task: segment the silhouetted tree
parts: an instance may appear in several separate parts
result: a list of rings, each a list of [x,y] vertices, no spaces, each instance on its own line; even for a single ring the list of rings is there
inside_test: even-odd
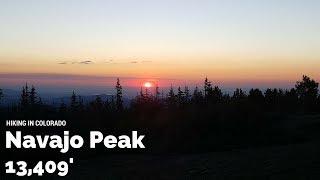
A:
[[[243,90],[238,88],[234,91],[232,98],[233,101],[238,101],[236,102],[242,101],[247,98],[247,96]]]
[[[262,105],[264,101],[264,97],[262,91],[258,89],[251,89],[249,92],[248,98],[252,103],[256,103],[258,105]]]
[[[296,88],[284,91],[280,89],[267,89],[264,94],[260,89],[251,89],[248,95],[240,89],[236,89],[231,97],[227,94],[223,94],[221,89],[217,86],[213,86],[206,77],[205,88],[200,90],[196,86],[191,96],[188,88],[178,88],[176,93],[172,85],[166,97],[162,96],[161,100],[157,98],[159,94],[157,88],[155,93],[146,93],[142,87],[140,92],[125,111],[118,112],[117,94],[113,96],[105,103],[100,96],[96,96],[95,100],[89,104],[83,102],[82,98],[73,91],[70,101],[70,109],[62,101],[58,111],[55,106],[49,105],[42,106],[41,111],[29,111],[33,100],[37,104],[36,89],[23,86],[21,96],[21,105],[25,104],[26,110],[16,106],[6,108],[0,107],[0,117],[10,119],[44,118],[77,119],[80,124],[76,123],[71,128],[93,129],[101,126],[102,130],[109,130],[114,129],[117,134],[123,133],[131,129],[136,129],[149,136],[148,146],[152,152],[153,148],[158,151],[165,150],[183,151],[190,150],[194,152],[200,151],[225,150],[232,148],[238,148],[258,146],[286,144],[304,141],[312,137],[312,142],[317,136],[317,129],[309,126],[294,128],[288,120],[309,118],[308,113],[301,111],[295,114],[295,110],[306,105],[301,103],[299,107],[297,102],[308,102],[309,98],[313,101],[317,101],[318,109],[320,105],[319,93],[315,91],[318,87],[316,82],[304,77],[302,81],[297,84]],[[176,108],[188,101],[190,95],[190,104],[184,108]],[[122,90],[119,79],[116,88],[120,90],[120,99],[122,96]],[[317,118],[317,115],[312,115],[311,118]]]
[[[113,96],[112,95],[110,102],[108,104],[109,109],[112,111],[116,111],[117,107],[116,109],[115,97]]]
[[[318,89],[319,83],[316,82],[316,81],[305,75],[303,75],[302,80],[303,81],[297,81],[295,87],[296,88],[299,100],[305,110],[315,110],[316,102],[316,100],[318,96]]]
[[[20,98],[20,104],[22,109],[23,109],[29,106],[29,94],[27,82],[24,87],[23,85],[22,92]]]
[[[174,92],[173,86],[171,85],[169,92],[167,96],[167,102],[169,107],[172,107],[176,105],[176,96]]]
[[[3,96],[3,91],[0,87],[0,103],[2,99],[4,95]]]
[[[320,95],[319,93],[317,100],[317,111],[320,112]]]
[[[219,100],[223,103],[227,104],[231,102],[231,98],[229,94],[223,94],[221,100]]]
[[[212,85],[211,80],[210,82],[206,76],[204,84],[204,92],[205,100],[208,102],[212,103],[216,103],[221,102],[222,98],[223,98],[223,94],[221,90],[218,86],[212,87]]]
[[[212,91],[209,95],[209,97],[210,101],[214,103],[218,103],[222,101],[223,97],[223,94],[221,90],[218,86],[215,86],[212,90]]]
[[[189,86],[185,86],[184,90],[185,102],[188,103],[189,103],[191,97],[189,88],[187,87]]]
[[[204,83],[204,97],[207,101],[208,100],[210,95],[211,95],[212,91],[212,85],[210,81],[209,81],[207,77],[206,76]]]
[[[156,85],[155,92],[155,98],[158,99],[160,98],[160,94],[159,87],[160,86]]]
[[[103,105],[104,107],[103,102],[100,96],[98,95],[97,95],[94,101],[90,103],[91,106],[94,111],[99,111],[99,112],[103,111]]]
[[[83,99],[79,94],[78,99],[78,103],[77,110],[81,112],[84,111],[85,108],[84,105]]]
[[[193,93],[192,98],[192,102],[196,104],[198,104],[202,103],[204,98],[202,93],[197,86],[196,86]]]
[[[32,87],[30,92],[30,96],[29,99],[30,97],[30,102],[31,106],[33,106],[38,103],[37,100],[37,94],[34,86],[32,84]]]
[[[283,101],[284,101],[283,103],[285,107],[286,112],[287,111],[291,111],[293,112],[297,110],[298,108],[298,95],[296,89],[292,88],[289,90],[285,91]]]
[[[279,94],[277,89],[272,89],[268,88],[265,92],[265,103],[268,110],[274,110],[279,103],[280,99]]]
[[[71,98],[70,107],[71,112],[75,112],[79,110],[77,109],[78,107],[77,97],[75,93],[75,91],[73,91],[72,94]]]
[[[184,102],[185,98],[183,90],[182,92],[180,85],[178,88],[177,99],[179,106],[182,106],[183,105],[185,101]]]
[[[66,113],[67,111],[67,107],[62,98],[61,101],[59,108],[59,113]]]
[[[140,87],[140,91],[139,94],[140,98],[144,98],[145,94],[143,93],[143,89],[144,88]]]
[[[117,111],[121,111],[123,110],[123,106],[122,93],[122,86],[121,86],[119,78],[117,78],[116,89],[116,105]]]

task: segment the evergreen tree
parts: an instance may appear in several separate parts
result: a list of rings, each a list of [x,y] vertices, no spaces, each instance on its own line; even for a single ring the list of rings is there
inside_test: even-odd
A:
[[[221,102],[223,98],[223,94],[221,90],[218,86],[215,86],[211,91],[210,95],[209,93],[209,99],[212,101],[210,102],[217,103]]]
[[[223,94],[221,99],[221,103],[222,102],[227,104],[231,102],[231,98],[229,94]]]
[[[0,103],[2,99],[4,95],[3,96],[3,91],[0,87]]]
[[[30,92],[30,96],[29,97],[31,106],[34,106],[37,102],[36,101],[37,97],[36,94],[37,94],[34,86],[32,85],[31,91]]]
[[[39,99],[37,103],[40,105],[43,105],[42,98],[41,97],[37,98]]]
[[[158,99],[160,98],[160,94],[159,87],[160,86],[156,85],[155,92],[155,98]]]
[[[317,100],[317,111],[320,112],[320,95],[319,93]]]
[[[167,101],[169,106],[175,106],[176,104],[176,98],[172,84],[169,91],[169,92],[167,96]]]
[[[113,96],[112,95],[111,100],[109,104],[110,110],[113,111],[117,110],[115,101],[115,97]]]
[[[59,109],[59,113],[63,113],[67,112],[67,107],[63,100],[64,99],[61,99],[61,103]]]
[[[98,94],[93,102],[91,102],[91,107],[92,107],[94,111],[102,111],[103,109],[103,102],[100,96]]]
[[[29,94],[28,87],[27,82],[25,86],[23,86],[22,91],[20,98],[20,103],[22,109],[23,107],[23,109],[27,107],[28,107],[30,102],[29,101]]]
[[[234,91],[232,98],[232,100],[237,101],[241,101],[247,98],[247,96],[243,90],[238,88]]]
[[[145,96],[143,92],[143,88],[141,86],[140,91],[140,97],[143,98],[145,97],[143,96]]]
[[[85,107],[84,106],[83,99],[79,94],[78,99],[78,106],[77,107],[78,111],[82,112],[83,110],[84,112]]]
[[[295,86],[298,96],[299,99],[304,109],[309,110],[314,110],[316,105],[316,100],[318,96],[318,89],[319,83],[307,76],[303,75],[302,81],[297,81],[296,85]]]
[[[277,93],[277,89],[271,90],[273,89],[268,88],[265,92],[265,102],[267,106],[273,107],[275,104]]]
[[[185,86],[184,90],[185,102],[188,103],[189,103],[190,99],[190,95],[191,97],[190,92],[190,91],[188,87],[189,86]]]
[[[185,100],[184,93],[181,89],[179,85],[178,90],[177,99],[178,103],[180,106],[184,104],[184,98]]]
[[[203,102],[203,98],[204,98],[202,93],[197,86],[196,86],[193,93],[192,98],[192,102],[196,104],[202,103]]]
[[[72,94],[71,98],[70,107],[71,112],[76,112],[77,110],[78,105],[77,98],[75,91],[73,91]]]
[[[249,100],[250,101],[255,104],[260,105],[262,105],[264,101],[264,97],[262,91],[258,89],[251,89],[249,92],[248,98]]]
[[[298,97],[297,92],[295,88],[291,88],[290,90],[286,90],[284,94],[283,102],[285,107],[284,107],[287,111],[291,111],[293,112],[297,110],[298,106]]]
[[[149,94],[148,88],[145,88],[145,97],[149,98],[147,97],[152,96],[150,95]]]
[[[210,81],[209,81],[207,77],[205,78],[204,87],[204,97],[207,101],[208,100],[210,95],[211,95],[212,91],[212,85]]]
[[[121,87],[119,78],[117,78],[116,89],[116,107],[117,111],[121,111],[123,110],[123,106],[122,93],[122,85]]]
[[[282,101],[284,97],[284,93],[283,90],[274,88],[275,89],[272,89],[268,88],[265,92],[265,103],[268,110],[276,110],[274,109],[280,110],[281,102]]]

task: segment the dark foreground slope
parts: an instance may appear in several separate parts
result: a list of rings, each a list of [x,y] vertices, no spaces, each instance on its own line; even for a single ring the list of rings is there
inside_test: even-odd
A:
[[[302,143],[262,147],[241,149],[219,152],[184,154],[170,154],[154,155],[150,154],[132,155],[104,155],[75,163],[72,171],[68,179],[231,179],[301,179],[320,179],[320,144],[318,127],[320,123],[320,116],[303,116],[301,117],[294,117],[290,118],[290,127],[286,127],[288,131],[292,131],[299,134],[308,140]]]
[[[309,143],[271,147],[246,149],[223,152],[217,152],[201,154],[189,154],[179,155],[175,154],[165,155],[129,155],[103,156],[76,163],[73,171],[68,179],[160,179],[225,179],[229,177],[251,179],[320,179],[320,142],[307,142]]]
[[[306,143],[286,145],[273,147],[253,148],[221,152],[217,152],[198,154],[185,154],[149,155],[143,154],[139,155],[135,154],[129,155],[105,155],[84,160],[77,159],[70,169],[72,169],[68,176],[63,178],[43,176],[43,179],[50,179],[87,180],[91,179],[98,180],[129,179],[223,179],[248,179],[271,180],[276,179],[305,180],[315,180],[320,179],[320,156],[319,152],[320,146],[320,142],[315,141]],[[19,178],[11,178],[14,179],[21,179]]]

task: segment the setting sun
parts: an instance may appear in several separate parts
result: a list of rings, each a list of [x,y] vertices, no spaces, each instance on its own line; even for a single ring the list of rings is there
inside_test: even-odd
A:
[[[144,85],[144,87],[149,88],[153,86],[151,82],[145,82]]]

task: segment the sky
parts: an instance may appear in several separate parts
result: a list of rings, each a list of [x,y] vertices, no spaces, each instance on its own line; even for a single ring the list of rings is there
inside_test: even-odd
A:
[[[53,85],[60,83],[55,76],[60,75],[71,77],[87,77],[82,80],[66,80],[66,84],[84,85],[93,83],[97,86],[101,84],[101,77],[122,77],[127,82],[126,86],[140,86],[143,81],[154,81],[158,83],[167,85],[171,83],[189,84],[196,84],[203,80],[206,76],[213,81],[228,87],[243,86],[277,86],[286,87],[298,80],[304,73],[320,81],[320,1],[316,0],[163,0],[159,1],[149,0],[92,0],[88,1],[80,0],[30,0],[26,1],[14,0],[0,0],[0,86],[15,85],[27,80],[40,84]],[[26,74],[30,74],[34,79],[24,79]],[[44,73],[48,79],[40,80]],[[131,79],[140,79],[135,81]]]

